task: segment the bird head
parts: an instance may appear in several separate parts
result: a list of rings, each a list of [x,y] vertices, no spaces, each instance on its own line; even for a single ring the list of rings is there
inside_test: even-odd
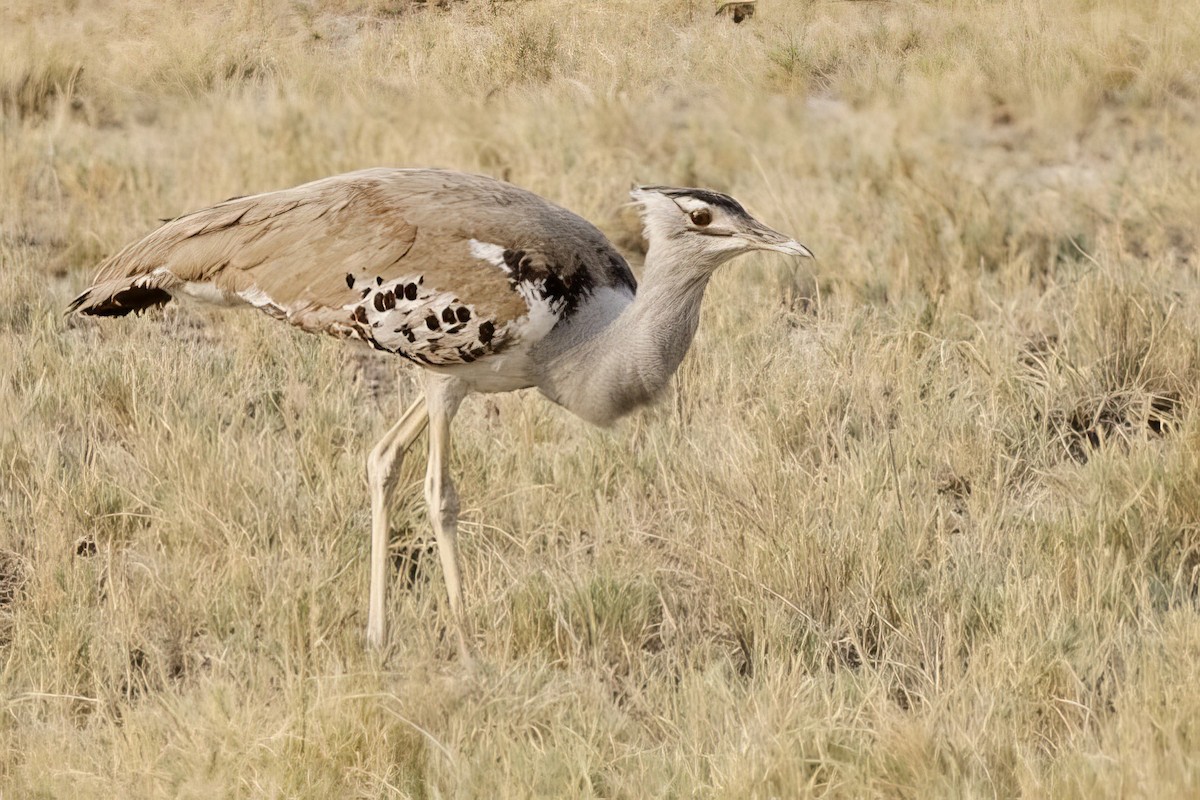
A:
[[[757,250],[768,250],[791,255],[813,258],[812,252],[802,244],[756,220],[732,197],[712,190],[658,186],[639,186],[631,190],[631,198],[640,208],[646,238],[650,248],[661,256],[665,250],[691,261],[696,267],[710,271],[737,255]]]

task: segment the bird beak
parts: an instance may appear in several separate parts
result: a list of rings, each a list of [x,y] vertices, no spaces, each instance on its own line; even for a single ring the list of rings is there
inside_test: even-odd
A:
[[[742,234],[742,238],[756,249],[769,250],[789,255],[811,258],[815,258],[814,254],[804,245],[794,239],[757,222],[750,231]]]
[[[795,240],[788,240],[780,243],[768,246],[764,248],[786,254],[815,259],[814,255],[806,246]]]

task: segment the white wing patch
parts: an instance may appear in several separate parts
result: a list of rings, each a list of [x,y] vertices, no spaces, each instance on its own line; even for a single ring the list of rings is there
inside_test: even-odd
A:
[[[237,293],[240,298],[251,305],[277,319],[287,319],[287,312],[273,301],[267,294],[257,287],[252,287]]]
[[[493,349],[502,337],[492,321],[481,316],[473,305],[461,302],[455,294],[425,286],[423,276],[408,275],[396,279],[368,282],[360,300],[343,306],[360,328],[356,334],[378,349],[393,352],[424,364],[445,365],[469,363]]]
[[[175,297],[223,306],[236,305],[236,301],[210,281],[181,281],[168,267],[160,266],[151,272],[134,281],[132,285],[136,287],[161,286]],[[259,307],[258,303],[251,303]]]
[[[474,239],[469,239],[469,245],[471,253],[475,258],[489,262],[498,267],[505,270],[505,272],[511,272],[504,261],[503,256],[505,248],[499,245],[479,241]]]
[[[536,342],[545,337],[558,322],[567,304],[566,298],[548,296],[545,278],[524,277],[513,267],[505,256],[511,252],[499,245],[471,239],[469,244],[472,255],[501,269],[508,275],[513,287],[525,302],[529,310],[527,315],[511,322],[505,328],[505,332],[514,334],[524,341]]]

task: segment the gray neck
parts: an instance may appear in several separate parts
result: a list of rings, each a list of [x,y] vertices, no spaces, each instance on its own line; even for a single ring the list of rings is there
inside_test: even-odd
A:
[[[582,418],[599,425],[607,425],[638,407],[650,402],[662,392],[689,349],[697,328],[704,292],[713,270],[696,265],[682,269],[673,258],[657,258],[653,244],[648,254],[642,283],[635,297],[616,318],[592,336],[551,358],[540,386],[543,393]]]

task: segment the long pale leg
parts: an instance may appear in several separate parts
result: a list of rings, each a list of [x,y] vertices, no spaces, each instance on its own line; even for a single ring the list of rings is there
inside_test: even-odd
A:
[[[461,652],[465,660],[470,660],[464,629],[462,591],[456,544],[459,503],[457,492],[449,471],[450,435],[451,422],[467,392],[466,384],[457,379],[429,374],[426,385],[426,403],[429,414],[429,456],[425,486],[425,494],[436,539]]]
[[[367,468],[372,510],[372,527],[370,569],[370,585],[367,634],[368,645],[380,648],[385,643],[386,629],[385,609],[387,589],[387,562],[390,530],[389,510],[405,452],[422,432],[428,420],[428,413],[425,399],[419,399],[410,406],[374,447],[368,457]]]

